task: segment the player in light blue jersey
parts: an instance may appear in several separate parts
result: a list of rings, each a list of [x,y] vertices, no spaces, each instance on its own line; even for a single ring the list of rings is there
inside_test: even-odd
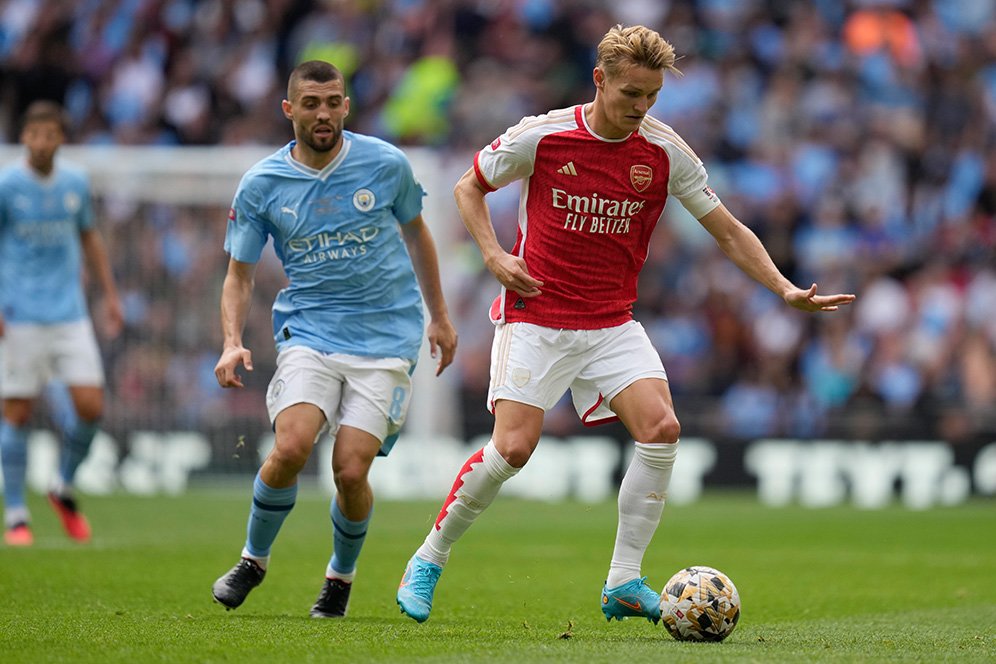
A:
[[[76,416],[57,415],[56,423],[64,435],[60,469],[48,497],[69,536],[78,541],[90,540],[90,526],[78,508],[72,487],[76,471],[87,454],[103,410],[104,375],[100,355],[86,303],[82,279],[83,258],[105,294],[106,331],[112,336],[119,332],[123,323],[122,311],[104,244],[94,225],[88,178],[80,171],[54,159],[66,136],[63,110],[54,102],[40,101],[28,106],[20,139],[26,149],[26,159],[0,171],[0,328],[2,363],[0,389],[3,399],[3,420],[0,424],[0,458],[3,467],[5,540],[8,545],[25,546],[34,542],[24,490],[27,455],[28,424],[36,401],[51,380],[67,385]]]
[[[263,580],[274,541],[297,496],[297,478],[324,429],[335,438],[331,462],[337,491],[330,504],[334,547],[320,595],[309,613],[315,617],[342,617],[346,612],[358,557],[369,526],[374,496],[366,478],[375,455],[387,455],[405,419],[411,391],[411,377],[425,328],[438,375],[452,362],[458,339],[442,294],[435,243],[421,215],[423,191],[402,151],[380,140],[342,129],[350,108],[341,72],[328,62],[308,61],[293,69],[282,112],[292,122],[295,140],[251,168],[241,180],[229,216],[225,244],[230,260],[220,303],[224,346],[215,371],[221,387],[242,387],[239,364],[252,371],[251,353],[243,344],[242,333],[249,310],[255,266],[269,237],[290,281],[273,304],[273,330],[278,351],[277,368],[269,384],[267,403],[276,443],[255,478],[245,545],[238,563],[212,585],[213,598],[230,610],[241,605],[250,591]],[[423,305],[430,313],[427,328],[423,316]]]

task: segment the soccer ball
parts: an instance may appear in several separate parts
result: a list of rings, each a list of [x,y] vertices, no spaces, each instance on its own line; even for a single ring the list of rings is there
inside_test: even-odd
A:
[[[704,566],[692,566],[677,572],[667,583],[661,594],[661,617],[666,630],[678,641],[722,641],[734,631],[740,617],[741,601],[736,587],[726,575],[716,569]]]

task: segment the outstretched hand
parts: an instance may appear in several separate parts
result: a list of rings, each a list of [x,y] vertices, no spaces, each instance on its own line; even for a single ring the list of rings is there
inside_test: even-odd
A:
[[[215,368],[214,372],[219,385],[224,388],[233,387],[243,387],[242,379],[236,371],[237,367],[241,364],[249,371],[253,370],[251,355],[251,351],[241,346],[233,346],[225,348]]]
[[[836,311],[840,306],[849,304],[855,300],[856,296],[851,294],[817,295],[817,284],[813,283],[809,289],[794,289],[785,295],[784,299],[790,306],[807,312],[830,311]]]

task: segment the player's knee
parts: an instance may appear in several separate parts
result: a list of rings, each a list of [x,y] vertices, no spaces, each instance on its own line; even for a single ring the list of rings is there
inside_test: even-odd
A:
[[[531,444],[530,441],[517,439],[507,439],[499,443],[497,440],[495,443],[496,448],[508,464],[514,468],[521,468],[525,466],[535,448],[535,444]]]
[[[70,387],[72,397],[73,407],[79,420],[87,424],[96,424],[103,414],[104,402],[104,394],[102,388],[92,387],[77,387]]]
[[[94,404],[81,404],[77,411],[77,414],[80,420],[87,424],[96,424],[101,418],[103,414],[103,407],[101,403],[96,403]]]
[[[10,425],[18,428],[26,426],[30,421],[32,414],[32,406],[28,400],[8,400],[3,405],[3,419]]]
[[[22,412],[16,411],[9,413],[4,412],[4,421],[14,427],[19,428],[26,427],[30,420],[30,412]]]
[[[305,465],[310,455],[312,445],[310,441],[307,442],[302,438],[289,435],[279,440],[270,454],[270,459],[284,471],[299,472]]]
[[[281,473],[290,474],[296,474],[305,466],[308,456],[301,453],[300,450],[290,449],[292,450],[284,449],[280,450],[274,449],[270,456],[271,461],[278,467]]]
[[[681,427],[679,422],[675,417],[671,416],[656,421],[634,433],[634,438],[640,442],[645,443],[676,443],[680,436]]]
[[[346,463],[333,469],[334,482],[338,491],[344,494],[348,494],[365,486],[367,481],[368,470],[368,466],[362,462],[358,462]]]

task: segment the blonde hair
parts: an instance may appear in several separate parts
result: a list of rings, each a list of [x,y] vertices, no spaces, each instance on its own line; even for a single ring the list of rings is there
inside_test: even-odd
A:
[[[624,68],[630,65],[637,65],[656,70],[665,70],[680,76],[682,72],[675,67],[676,55],[673,46],[661,37],[660,33],[641,25],[625,27],[618,23],[606,33],[597,47],[596,66],[601,68],[609,75],[617,74]]]

